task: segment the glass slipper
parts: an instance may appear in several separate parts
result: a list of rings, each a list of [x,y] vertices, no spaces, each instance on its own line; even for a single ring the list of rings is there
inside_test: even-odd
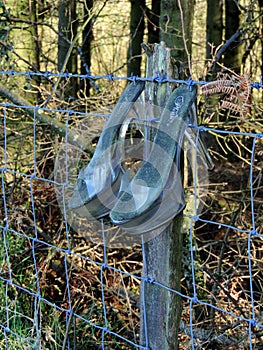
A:
[[[192,150],[196,149],[197,154],[200,158],[201,162],[205,168],[212,169],[214,165],[207,149],[201,138],[198,141],[197,146],[196,143],[197,129],[187,127],[183,135],[183,129],[179,139],[174,162],[166,185],[162,193],[147,211],[136,219],[124,223],[120,226],[128,233],[134,235],[143,233],[146,241],[161,233],[173,218],[185,208],[184,190],[182,184],[182,178],[180,168],[180,157],[182,146],[185,138]],[[129,183],[132,178],[130,171],[126,171],[122,177],[119,196],[124,192],[129,191]],[[188,114],[187,123],[193,126],[197,126],[197,120],[195,103],[193,103]]]
[[[69,209],[77,209],[86,206],[80,211],[92,219],[97,219],[107,215],[115,202],[118,194],[123,172],[122,168],[123,152],[119,147],[118,139],[122,124],[133,105],[144,89],[145,83],[141,80],[128,85],[121,96],[113,110],[111,115],[104,127],[100,137],[95,151],[91,160],[87,166],[80,170],[73,194],[69,201],[68,206]]]
[[[153,238],[156,235],[163,231],[163,230],[175,216],[179,214],[185,207],[184,191],[182,186],[181,173],[175,162],[172,166],[171,172],[166,186],[159,197],[152,204],[148,209],[139,216],[131,220],[124,222],[119,226],[132,236],[132,235],[149,234],[149,236],[146,240]],[[130,177],[126,173],[122,180],[121,188],[126,188],[126,193],[127,193],[128,179]],[[181,151],[178,147],[178,152],[182,152]]]
[[[184,208],[183,189],[181,182],[181,177],[179,168],[181,148],[185,131],[187,126],[188,113],[192,105],[196,99],[197,89],[194,85],[191,91],[185,86],[181,85],[172,93],[160,118],[160,122],[153,141],[153,146],[148,158],[144,161],[142,166],[127,186],[126,190],[121,193],[116,203],[110,213],[110,217],[113,223],[132,233],[141,233],[149,231],[155,227],[163,225],[164,216],[167,209],[166,205],[161,205],[163,201],[167,203],[172,200],[174,208],[166,215],[168,221],[180,212]],[[140,223],[140,229],[135,226]],[[160,205],[163,209],[158,212]],[[165,196],[166,192],[169,196]]]

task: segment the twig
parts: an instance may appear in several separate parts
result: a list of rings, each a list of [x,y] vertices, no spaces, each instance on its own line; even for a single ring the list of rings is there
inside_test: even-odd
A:
[[[74,311],[76,307],[77,308],[81,301],[81,299],[78,299],[75,304],[72,308],[70,313],[69,316],[67,324],[66,331],[64,337],[62,348],[62,350],[65,350],[67,346],[68,337],[69,333],[69,329],[71,324],[72,318],[74,314],[73,309]]]
[[[38,72],[37,68],[30,62],[17,53],[14,49],[10,47],[10,44],[8,44],[4,43],[1,39],[0,41],[0,45],[4,47],[6,49],[13,53],[15,55],[25,63],[32,69],[34,70],[32,71]]]
[[[6,88],[0,84],[0,96],[11,101],[16,105],[22,107],[27,107],[23,109],[24,113],[28,115],[33,118],[36,117],[37,120],[45,124],[50,126],[56,133],[62,136],[67,135],[68,142],[87,151],[88,147],[88,141],[81,135],[70,129],[67,129],[65,124],[51,117],[39,109],[32,105],[26,100],[15,93]]]
[[[187,55],[188,61],[188,65],[190,76],[192,75],[191,68],[191,56],[189,52],[187,44],[185,31],[184,18],[183,12],[180,0],[178,0],[178,5],[180,12],[181,19],[182,31],[182,35],[184,43],[184,47]]]
[[[241,306],[239,306],[239,302],[233,297],[232,296],[228,290],[219,282],[214,272],[212,274],[209,269],[204,266],[202,266],[202,270],[205,271],[214,282],[214,284],[220,288],[226,295],[235,306],[236,308],[244,318],[248,315],[245,314],[245,312]]]
[[[218,62],[223,54],[229,47],[233,42],[241,36],[243,30],[239,29],[221,46],[216,55],[214,60],[214,64]]]
[[[66,56],[60,72],[63,73],[66,71],[66,67],[69,60],[71,54],[78,40],[84,29],[88,24],[90,22],[94,15],[90,15],[78,31],[75,37],[71,43]],[[59,84],[62,78],[63,77],[59,76],[46,102],[45,101],[45,105],[50,101],[55,94]]]

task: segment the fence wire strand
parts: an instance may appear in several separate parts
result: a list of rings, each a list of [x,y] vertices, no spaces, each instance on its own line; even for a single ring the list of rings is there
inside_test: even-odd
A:
[[[217,134],[230,135],[237,135],[253,138],[249,174],[251,216],[252,228],[247,228],[199,217],[197,213],[188,216],[191,220],[190,233],[190,253],[192,281],[192,292],[187,294],[180,292],[162,284],[156,280],[150,279],[147,273],[147,266],[144,266],[145,277],[111,265],[108,260],[106,244],[104,244],[102,252],[103,260],[99,261],[76,252],[72,248],[72,240],[67,219],[65,189],[70,186],[68,177],[69,167],[68,133],[71,115],[103,117],[108,117],[110,114],[96,113],[86,113],[70,109],[40,108],[48,113],[66,113],[65,156],[66,175],[65,182],[60,183],[50,178],[46,178],[37,172],[37,120],[36,113],[40,106],[22,106],[6,102],[1,102],[2,110],[1,122],[3,131],[3,156],[1,169],[2,209],[2,218],[0,225],[2,232],[0,275],[1,289],[0,306],[2,315],[0,319],[0,337],[4,338],[6,349],[13,349],[12,340],[16,339],[22,348],[41,349],[43,326],[43,318],[50,308],[55,312],[61,313],[60,321],[65,323],[66,335],[63,341],[63,349],[75,349],[68,335],[69,329],[78,327],[76,323],[89,326],[94,331],[89,331],[86,336],[94,339],[94,333],[98,332],[101,337],[97,348],[108,349],[107,344],[109,338],[125,343],[127,349],[149,349],[145,308],[145,284],[150,283],[172,293],[178,294],[189,306],[189,327],[188,331],[192,349],[199,349],[195,342],[196,334],[194,322],[194,307],[198,305],[213,309],[226,317],[231,317],[237,321],[246,323],[247,327],[249,348],[253,350],[254,328],[263,330],[263,323],[257,320],[255,309],[255,299],[253,277],[253,241],[255,237],[263,239],[262,235],[257,232],[254,205],[255,196],[254,185],[254,167],[257,142],[263,135],[259,133],[230,131],[198,126],[197,141],[200,133],[209,131]],[[198,298],[195,259],[195,248],[193,242],[193,226],[196,221],[208,225],[223,227],[246,236],[247,242],[247,272],[249,277],[250,317],[240,316],[228,308],[224,309],[209,301],[203,301]],[[139,340],[131,339],[112,329],[111,318],[108,308],[106,294],[106,281],[108,272],[125,277],[132,277],[141,283],[141,299],[145,329],[145,346],[139,345]],[[31,174],[9,167],[7,127],[7,111],[10,107],[17,109],[34,108],[33,129],[33,170]],[[62,190],[63,212],[63,226],[65,231],[66,247],[56,244],[57,240],[55,236],[53,242],[47,242],[40,233],[36,214],[39,209],[34,196],[34,187],[36,183],[40,184],[60,186]],[[78,302],[72,298],[72,264],[80,260],[85,269],[91,264],[99,268],[99,286],[101,295],[96,295],[101,301],[101,315],[100,322],[96,322],[97,315],[92,315],[92,311],[83,315],[78,310]],[[28,229],[28,234],[13,229],[7,202],[7,192],[6,178],[10,175],[29,181],[30,195],[30,209],[32,216],[33,235]],[[40,278],[47,272],[42,270],[41,264],[38,260],[37,253],[39,249],[50,252],[54,256],[58,253],[63,256],[57,269],[63,271],[66,288],[63,296],[64,302],[51,301],[42,294]],[[206,81],[182,80],[168,79],[165,75],[145,78],[135,76],[129,77],[122,77],[109,74],[94,76],[90,74],[80,75],[67,73],[0,71],[0,75],[12,77],[18,75],[30,78],[37,76],[45,78],[55,78],[62,77],[68,79],[76,77],[95,81],[104,79],[111,81],[124,80],[134,82],[140,80],[156,83],[173,83],[186,84],[190,87],[195,84],[204,85]],[[28,241],[32,251],[26,253],[27,257],[21,257],[21,265],[27,258],[32,260],[34,281],[20,283],[18,277],[14,278],[13,269],[14,260],[18,257],[11,251],[10,234],[19,241]],[[15,303],[16,292],[30,298],[33,312],[22,315]],[[13,320],[27,319],[27,333],[19,331],[21,324]],[[251,87],[260,90],[263,86],[261,81],[251,83]],[[51,343],[54,334],[50,333],[45,339]],[[145,263],[144,243],[142,240],[142,259]],[[104,223],[102,219],[101,224],[102,235],[104,235]],[[15,206],[12,211],[17,211]]]

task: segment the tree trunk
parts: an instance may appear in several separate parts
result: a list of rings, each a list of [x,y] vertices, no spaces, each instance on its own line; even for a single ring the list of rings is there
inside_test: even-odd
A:
[[[181,297],[164,289],[164,288],[154,284],[142,282],[141,291],[141,318],[140,341],[143,346],[148,345],[151,350],[178,350],[178,334],[182,308],[182,302]],[[182,254],[183,234],[183,218],[181,213],[162,233],[151,240],[144,243],[145,257],[143,271],[143,275],[175,290],[180,291]],[[159,72],[166,73],[168,78],[179,78],[174,73],[172,66],[171,55],[171,50],[162,43],[153,45],[153,50],[146,47],[145,50],[147,54],[147,77],[155,76]],[[173,88],[168,84],[158,84],[146,83],[145,96],[146,102],[164,108]],[[148,339],[145,337],[148,333]],[[157,119],[160,116],[156,115]]]
[[[207,0],[207,8],[206,31],[206,60],[212,60],[215,49],[222,43],[223,39],[223,0]],[[212,71],[214,71],[216,67],[212,67]]]
[[[190,71],[192,38],[192,29],[194,9],[194,0],[182,0],[178,1],[170,0],[163,1],[161,3],[160,25],[161,29],[160,35],[161,40],[165,42],[166,48],[163,42],[159,45],[154,45],[153,52],[146,48],[147,58],[147,76],[154,76],[158,73],[164,74],[170,78],[179,78],[178,71],[174,68],[176,61],[183,61],[186,65],[188,72],[180,75],[183,77]],[[157,285],[145,282],[142,282],[141,317],[141,329],[140,336],[142,345],[146,345],[153,350],[175,350],[179,349],[178,335],[182,309],[182,301],[180,296],[176,293],[172,293]],[[180,292],[181,272],[183,244],[183,237],[185,230],[189,229],[185,224],[182,215],[178,215],[173,221],[161,234],[144,244],[145,252],[145,256],[143,272],[145,276],[173,289]],[[162,85],[161,84],[155,85],[147,82],[146,89],[146,101],[154,103],[163,108],[171,92],[171,88],[168,84]]]
[[[192,45],[192,38],[193,22],[194,8],[195,0],[161,0],[160,21],[160,40],[166,43],[167,47],[172,48],[171,54],[172,58],[178,61],[183,63],[183,67],[185,71],[186,75],[189,75]],[[185,74],[182,74],[182,79]],[[181,72],[181,66],[180,69]]]
[[[87,25],[84,27],[82,35],[81,56],[81,74],[85,74],[89,73],[91,64],[91,52],[92,30],[92,21],[89,21]],[[90,15],[90,10],[92,9],[93,5],[93,0],[86,0],[84,4],[84,15],[83,22],[84,24],[89,17]],[[80,89],[82,89],[84,93],[87,97],[89,96],[90,84],[91,83],[87,80],[81,80],[80,85]]]
[[[261,75],[263,78],[263,15],[261,18],[261,20],[260,33],[259,33],[261,40]],[[263,12],[263,0],[259,0],[259,7],[261,15],[262,15]]]
[[[147,20],[148,38],[148,43],[158,43],[160,39],[159,40],[160,32],[159,26],[160,8],[160,0],[152,0],[152,4],[151,8],[152,9],[147,11],[147,16],[148,22]]]
[[[58,70],[61,71],[63,67],[66,60],[67,60],[66,66],[66,70],[71,73],[77,73],[77,56],[75,51],[72,52],[68,59],[67,56],[71,43],[75,36],[77,32],[76,9],[76,0],[60,0],[59,5],[59,17],[58,30],[60,34],[58,40]],[[67,95],[76,96],[77,88],[77,79],[71,79],[70,84],[65,85],[65,92]]]
[[[21,17],[27,20],[30,19],[30,24],[28,28],[28,33],[24,32],[25,34],[22,41],[24,45],[23,46],[25,52],[24,56],[30,63],[30,68],[36,72],[40,72],[40,55],[41,49],[40,51],[41,44],[39,40],[38,29],[38,24],[37,26],[38,18],[38,11],[37,0],[28,1],[28,0],[20,1],[17,5],[19,10],[22,15]],[[34,76],[31,81],[27,82],[29,83],[25,85],[25,88],[28,88],[28,95],[30,95],[30,99],[32,99],[36,102],[40,96],[38,89],[34,91],[34,85],[40,86],[41,77]]]
[[[240,24],[240,12],[236,4],[233,0],[225,0],[225,40],[227,40],[234,34],[238,31]],[[233,42],[228,48],[225,52],[224,57],[224,65],[229,68],[233,70],[237,73],[240,73],[241,69],[242,59],[242,47],[240,43],[240,36],[239,38]]]
[[[144,325],[147,324],[148,343],[150,350],[176,350],[179,348],[178,335],[180,324],[182,309],[182,301],[180,296],[176,293],[167,291],[164,287],[148,283],[144,283],[144,291],[145,299],[142,303],[141,314],[141,344],[146,346],[145,331]],[[146,266],[145,270],[148,269],[148,277],[157,281],[168,287],[180,292],[181,270],[181,266],[183,247],[183,218],[180,214],[167,229],[158,236],[145,244]],[[146,321],[144,324],[143,315],[146,312]]]
[[[140,76],[141,70],[141,45],[143,41],[144,31],[144,14],[143,10],[145,9],[145,0],[131,0],[130,28],[130,41],[127,58],[128,58],[128,65],[127,74],[128,76],[135,75]]]
[[[30,31],[32,38],[32,46],[31,61],[34,66],[36,69],[36,71],[40,71],[40,45],[38,32],[38,28],[37,21],[38,23],[37,4],[37,0],[32,0],[34,1],[29,1],[29,13],[30,19],[32,24],[31,25]],[[39,84],[37,77],[36,77],[35,81]]]

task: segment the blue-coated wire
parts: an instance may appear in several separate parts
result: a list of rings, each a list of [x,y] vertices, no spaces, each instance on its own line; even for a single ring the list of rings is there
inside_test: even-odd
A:
[[[190,332],[192,349],[194,349],[194,335],[193,304],[198,302],[198,305],[213,309],[237,320],[247,322],[250,346],[251,350],[253,346],[253,327],[263,330],[263,324],[256,321],[255,302],[253,288],[253,272],[252,257],[253,241],[254,237],[263,238],[256,230],[255,221],[253,179],[253,166],[257,140],[263,136],[261,133],[230,131],[222,130],[200,126],[194,126],[197,130],[196,143],[198,143],[201,132],[206,131],[227,135],[240,135],[253,138],[250,173],[251,214],[252,224],[251,230],[197,217],[197,200],[195,195],[195,215],[187,215],[191,218],[190,237],[192,278],[193,284],[193,295],[187,295],[162,284],[154,279],[149,280],[147,268],[144,242],[142,236],[142,251],[145,275],[141,276],[107,265],[107,248],[105,243],[103,247],[103,262],[95,261],[88,257],[71,251],[70,244],[70,231],[67,221],[66,189],[70,187],[68,179],[69,170],[69,161],[68,134],[71,115],[77,115],[82,118],[91,116],[100,117],[109,117],[111,114],[79,112],[71,109],[63,109],[41,108],[37,106],[22,106],[6,102],[1,102],[3,116],[3,153],[2,166],[0,166],[3,210],[4,221],[0,223],[0,228],[2,232],[3,252],[6,265],[6,274],[0,274],[0,283],[4,285],[5,304],[0,306],[4,307],[5,322],[0,321],[0,330],[4,335],[6,345],[8,349],[10,334],[33,348],[37,348],[41,337],[41,302],[66,315],[66,326],[69,327],[70,317],[74,317],[84,322],[90,327],[101,332],[101,343],[102,349],[106,349],[106,335],[108,334],[126,343],[128,349],[149,349],[149,335],[147,329],[145,284],[150,283],[172,293],[179,295],[190,305]],[[246,233],[248,238],[248,273],[249,271],[251,313],[249,317],[241,317],[233,310],[228,310],[198,299],[197,297],[194,264],[194,249],[192,241],[193,231],[193,224],[194,220],[213,225],[229,228],[241,233]],[[104,285],[105,281],[104,274],[106,270],[135,278],[141,282],[141,295],[145,335],[145,345],[138,344],[112,330],[107,312]],[[59,183],[53,179],[46,179],[39,176],[37,172],[37,135],[36,131],[37,123],[36,113],[42,110],[47,113],[60,113],[66,116],[65,124],[66,128],[65,140],[66,146],[65,157],[66,177],[63,183]],[[73,308],[70,290],[70,273],[68,269],[68,257],[79,259],[96,264],[100,269],[100,280],[103,318],[105,323],[101,326],[93,322],[85,316],[78,314]],[[36,204],[34,198],[33,187],[34,181],[40,181],[61,187],[64,219],[67,243],[66,249],[56,246],[55,241],[47,242],[38,236],[36,212]],[[34,108],[33,131],[33,155],[34,161],[33,174],[26,173],[8,168],[8,156],[7,123],[6,119],[8,106],[23,109]],[[62,307],[52,302],[41,295],[39,276],[39,268],[36,253],[36,248],[40,244],[45,248],[54,250],[63,254],[64,258],[61,262],[65,268],[66,289],[68,302],[66,307]],[[4,177],[10,174],[20,176],[29,181],[30,185],[30,197],[33,221],[34,236],[14,230],[9,224],[5,184]],[[36,287],[32,291],[32,287],[18,284],[12,275],[12,263],[9,253],[8,235],[15,235],[20,238],[26,238],[30,243],[34,269]],[[82,75],[66,73],[0,71],[0,75],[7,75],[12,76],[17,75],[29,77],[42,76],[50,79],[60,77],[70,79],[76,77],[83,79],[88,79],[94,82],[101,79],[112,81],[124,80],[132,82],[140,80],[159,84],[172,83],[186,84],[190,90],[193,85],[205,85],[206,81],[196,81],[191,79],[185,80],[169,79],[166,74],[157,74],[152,77],[145,78],[134,76],[128,77],[116,76],[112,74],[92,75],[87,68],[87,74]],[[34,315],[35,339],[23,337],[11,328],[10,295],[10,288],[14,288],[20,293],[24,293],[31,297],[34,302]],[[249,85],[254,89],[262,90],[262,79],[258,82],[253,82]],[[103,242],[105,241],[104,222],[102,219],[101,224]],[[194,175],[194,194],[197,195],[197,179]],[[196,157],[195,155],[194,174],[197,171]],[[66,348],[70,349],[71,344],[68,340]],[[148,127],[145,132],[147,137]]]

